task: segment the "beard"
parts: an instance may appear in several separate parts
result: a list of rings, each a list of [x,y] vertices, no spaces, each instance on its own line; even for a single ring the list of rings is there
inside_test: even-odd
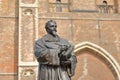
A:
[[[47,33],[48,33],[55,37],[57,36],[57,30],[53,30],[47,29]]]
[[[57,32],[58,31],[54,30],[52,31],[52,35],[56,37],[57,35],[56,31]]]

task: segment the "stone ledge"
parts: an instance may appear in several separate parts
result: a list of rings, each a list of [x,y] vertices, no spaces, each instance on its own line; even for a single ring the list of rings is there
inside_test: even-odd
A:
[[[29,66],[33,66],[37,67],[38,65],[38,63],[36,62],[20,62],[18,66],[21,67]]]
[[[0,18],[18,18],[18,16],[0,16]]]
[[[17,73],[0,73],[0,76],[4,76],[2,75],[6,76],[4,75],[9,76],[14,76],[12,75],[17,76]]]
[[[120,15],[118,14],[110,14],[96,13],[79,13],[73,12],[75,13],[43,13],[39,14],[38,18],[41,19],[50,19],[48,18],[53,19],[68,19],[66,20],[73,19],[84,19],[97,20],[120,20]]]

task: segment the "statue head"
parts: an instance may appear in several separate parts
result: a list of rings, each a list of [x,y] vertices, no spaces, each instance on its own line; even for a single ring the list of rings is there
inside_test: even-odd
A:
[[[48,33],[54,36],[58,36],[57,35],[56,31],[57,32],[56,28],[57,28],[56,22],[54,20],[50,20],[46,23],[45,28],[47,32]]]

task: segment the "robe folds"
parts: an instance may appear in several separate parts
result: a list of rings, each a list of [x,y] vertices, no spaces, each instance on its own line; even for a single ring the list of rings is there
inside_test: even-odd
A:
[[[71,55],[69,59],[67,60],[70,61],[70,64],[61,65],[61,60],[59,56],[60,50],[60,45],[70,45],[70,43],[66,40],[59,37],[58,39],[55,38],[49,34],[48,34],[44,36],[40,39],[39,39],[35,42],[34,49],[34,53],[36,57],[38,62],[39,62],[38,78],[38,80],[71,80],[71,76],[75,73],[74,72],[76,66],[77,60],[73,51],[71,51],[70,55],[71,53]]]

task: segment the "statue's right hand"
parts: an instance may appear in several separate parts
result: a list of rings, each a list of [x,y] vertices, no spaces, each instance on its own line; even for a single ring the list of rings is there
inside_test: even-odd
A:
[[[61,51],[66,51],[68,48],[66,45],[61,45]]]

